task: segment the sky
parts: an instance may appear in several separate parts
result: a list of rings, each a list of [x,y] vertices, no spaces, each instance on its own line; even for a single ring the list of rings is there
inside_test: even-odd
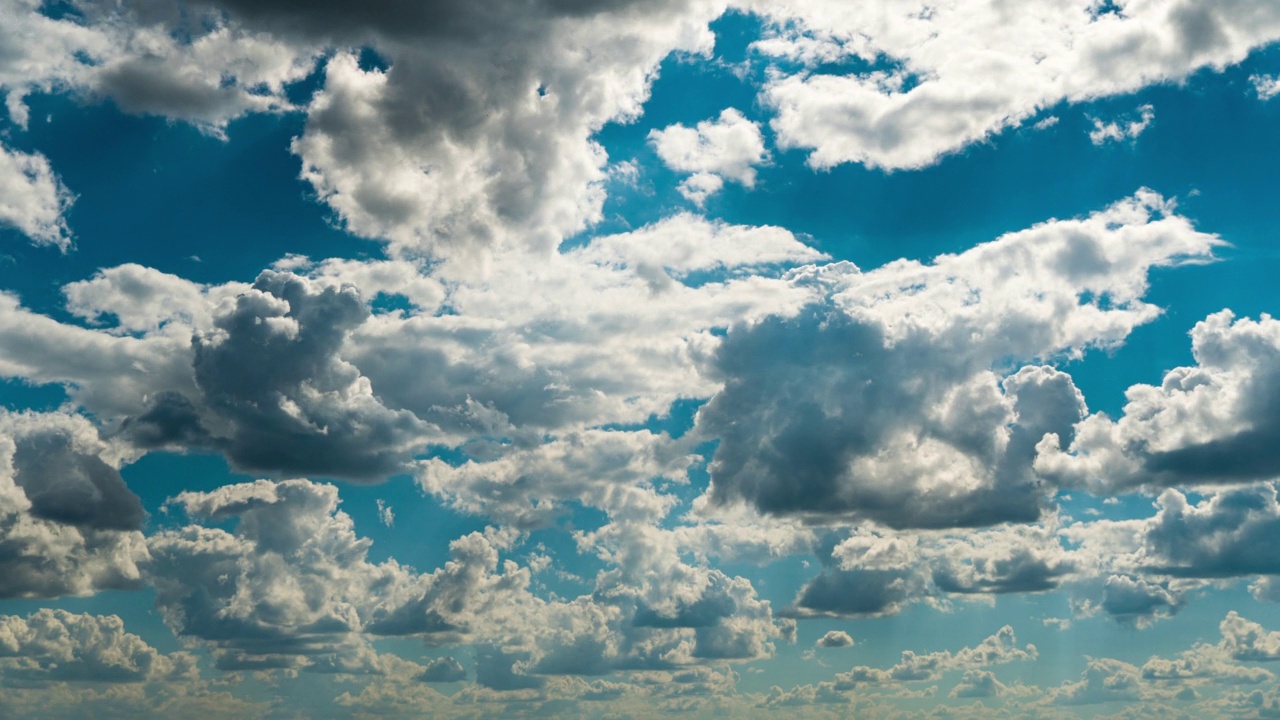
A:
[[[372,0],[0,0],[0,554],[0,716],[40,718],[796,717],[833,718],[1280,718],[1280,335],[1275,196],[1280,176],[1280,4],[1240,0],[874,0]]]

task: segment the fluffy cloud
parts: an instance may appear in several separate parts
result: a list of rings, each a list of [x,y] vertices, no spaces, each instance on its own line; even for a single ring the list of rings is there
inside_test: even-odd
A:
[[[195,674],[195,658],[187,653],[162,654],[136,635],[125,632],[122,620],[116,616],[79,615],[45,608],[27,617],[0,616],[0,679],[8,683],[70,681],[136,682],[161,679],[174,679]]]
[[[762,92],[762,101],[778,113],[772,124],[780,147],[810,149],[809,164],[820,169],[850,161],[887,169],[918,168],[1035,116],[1040,110],[1063,101],[1078,102],[1132,92],[1150,84],[1183,79],[1202,67],[1218,69],[1240,61],[1252,50],[1280,37],[1280,12],[1245,1],[1212,3],[1201,0],[1181,0],[1171,3],[1136,0],[1115,4],[1117,12],[1100,12],[1101,4],[1090,0],[1006,4],[972,0],[926,7],[910,0],[867,5],[832,2],[755,2],[749,4],[771,22],[773,35],[754,44],[758,54],[784,61]],[[853,70],[825,72],[822,64],[853,65]]]
[[[827,287],[828,300],[791,317],[780,315],[733,327],[716,353],[710,371],[724,386],[698,413],[697,432],[720,441],[711,466],[711,498],[720,504],[744,500],[764,513],[805,517],[815,520],[866,519],[894,527],[954,527],[1036,520],[1050,490],[1031,471],[1037,445],[1046,434],[1071,433],[1084,412],[1083,399],[1068,375],[1044,366],[1028,366],[1003,378],[992,369],[1013,362],[1077,355],[1089,348],[1112,346],[1160,311],[1142,300],[1150,268],[1206,260],[1220,239],[1196,231],[1160,197],[1145,191],[1086,218],[1045,223],[956,255],[943,255],[929,265],[902,260],[864,274],[846,264],[793,272],[792,282]]]
[[[283,474],[304,473],[370,481],[407,469],[410,458],[432,444],[468,447],[477,462],[533,446],[537,439],[612,423],[639,423],[668,411],[674,400],[711,394],[715,385],[700,372],[698,363],[718,341],[713,329],[770,312],[789,312],[812,295],[811,289],[777,278],[783,267],[824,258],[781,228],[736,226],[680,215],[636,231],[599,238],[541,263],[506,259],[484,280],[442,282],[419,263],[400,260],[315,262],[291,255],[249,284],[202,285],[134,264],[110,268],[64,288],[67,311],[89,327],[29,312],[13,297],[0,295],[0,373],[35,383],[63,383],[73,401],[139,449],[220,450],[240,469]],[[385,299],[397,310],[373,310]]]
[[[337,508],[337,488],[301,480],[241,484],[206,493],[184,493],[173,500],[189,515],[215,522],[236,521],[233,531],[197,525],[162,532],[149,539],[148,580],[157,587],[157,606],[177,634],[209,642],[221,669],[301,668],[313,671],[386,674],[385,662],[370,655],[366,643],[371,636],[421,636],[433,643],[468,641],[489,649],[478,658],[477,682],[503,690],[541,687],[547,677],[606,674],[619,669],[671,669],[713,662],[752,660],[772,655],[775,640],[792,637],[794,625],[773,621],[769,603],[758,598],[749,581],[679,561],[672,536],[649,526],[609,526],[579,542],[595,549],[614,567],[597,578],[595,592],[570,601],[540,599],[530,591],[531,571],[499,556],[516,538],[509,532],[472,533],[451,543],[451,560],[434,572],[421,574],[392,560],[376,564],[367,559],[370,541],[356,536],[351,519]],[[413,670],[423,680],[447,682],[460,679],[455,661]]]
[[[280,482],[261,481],[224,487],[210,493],[183,493],[172,501],[191,516],[213,520],[238,519],[233,532],[197,525],[161,532],[148,539],[151,557],[146,567],[149,580],[157,589],[157,604],[167,623],[180,635],[208,641],[214,646],[219,667],[254,669],[341,662],[342,656],[359,650],[358,634],[435,634],[446,637],[462,632],[469,611],[482,604],[501,602],[510,588],[524,586],[528,573],[496,577],[497,554],[488,540],[478,534],[453,541],[454,561],[434,575],[423,576],[393,561],[372,564],[367,558],[370,541],[357,537],[350,517],[338,510],[337,488],[296,480]]]
[[[455,507],[529,528],[548,523],[560,509],[561,502],[571,500],[606,510],[613,518],[656,521],[667,513],[674,499],[656,494],[650,482],[664,478],[673,482],[687,482],[686,472],[693,459],[667,437],[646,431],[622,432],[591,430],[570,434],[538,445],[498,450],[499,456],[482,463],[470,460],[457,467],[435,458],[421,462],[418,472],[419,483],[425,491],[450,499]]]
[[[136,587],[141,583],[138,565],[148,557],[141,532],[144,515],[139,499],[128,489],[115,468],[102,458],[113,459],[111,449],[99,439],[97,431],[82,417],[60,414],[0,414],[0,559],[0,597],[52,597],[71,594],[84,595],[100,590]]]
[[[53,171],[47,159],[39,153],[24,153],[0,145],[0,225],[9,225],[39,244],[54,245],[65,251],[71,246],[71,234],[63,216],[73,201],[73,196]]]
[[[22,97],[33,90],[69,89],[111,99],[126,112],[155,114],[191,122],[218,136],[228,122],[249,113],[289,110],[284,87],[305,77],[312,69],[317,48],[227,26],[224,18],[196,11],[183,17],[178,7],[164,3],[134,3],[123,5],[92,0],[76,3],[73,12],[46,14],[41,3],[24,0],[6,0],[5,16],[11,20],[6,46],[12,50],[4,67],[0,67],[0,88],[7,89],[10,118],[24,128],[29,116]]]
[[[1257,320],[1239,319],[1225,309],[1196,324],[1191,333],[1195,367],[1180,367],[1167,372],[1160,386],[1136,385],[1126,391],[1127,402],[1122,416],[1115,420],[1097,413],[1077,426],[1073,441],[1047,437],[1038,449],[1036,470],[1064,484],[1085,487],[1096,493],[1116,492],[1144,485],[1167,486],[1225,483],[1280,477],[1280,420],[1274,399],[1280,391],[1280,378],[1274,369],[1280,358],[1280,322],[1265,314]]]
[[[1280,632],[1267,631],[1259,624],[1241,617],[1232,610],[1220,624],[1220,630],[1223,637],[1220,646],[1231,658],[1241,661],[1272,661],[1280,659]]]
[[[816,646],[823,648],[836,648],[851,647],[854,645],[854,641],[847,632],[833,630],[826,633],[817,641]]]
[[[1017,647],[1015,634],[1011,627],[1005,625],[995,634],[986,638],[978,646],[962,648],[956,652],[947,651],[919,654],[912,651],[903,651],[900,662],[887,669],[858,666],[845,673],[836,674],[836,690],[850,690],[864,685],[900,682],[934,681],[946,672],[959,670],[970,671],[995,665],[1024,661],[1034,661],[1039,655],[1034,645],[1028,645],[1024,648]]]
[[[292,148],[304,160],[303,176],[356,234],[387,239],[399,246],[440,255],[496,244],[549,250],[563,237],[600,218],[607,155],[590,137],[608,121],[637,117],[657,64],[674,50],[709,52],[713,40],[705,25],[721,11],[711,3],[656,0],[647,2],[516,5],[504,2],[436,4],[401,19],[374,7],[330,13],[300,13],[287,2],[254,7],[227,2],[234,15],[254,26],[286,28],[315,37],[336,37],[355,45],[372,43],[390,69],[362,69],[353,55],[340,52],[326,63],[324,88],[309,103],[307,128]]]
[[[408,452],[430,428],[410,413],[384,408],[359,370],[337,356],[348,334],[367,319],[370,313],[355,287],[318,286],[296,275],[265,271],[252,286],[214,317],[212,331],[194,336],[192,369],[199,393],[195,398],[176,393],[158,394],[144,413],[126,421],[125,432],[144,447],[209,446],[222,450],[236,466],[252,470],[289,473],[310,472],[359,479],[382,479],[402,467]]]
[[[649,140],[662,162],[672,170],[694,174],[691,178],[681,185],[681,193],[701,206],[707,196],[716,192],[723,180],[731,180],[750,188],[754,186],[756,175],[755,167],[768,161],[759,125],[749,120],[733,107],[723,110],[717,119],[700,122],[693,128],[678,124],[649,132]]]
[[[1119,660],[1108,658],[1100,658],[1089,661],[1080,681],[1067,683],[1053,692],[1051,696],[1054,703],[1062,705],[1082,705],[1116,701],[1135,701],[1141,698],[1141,676],[1139,668]]]

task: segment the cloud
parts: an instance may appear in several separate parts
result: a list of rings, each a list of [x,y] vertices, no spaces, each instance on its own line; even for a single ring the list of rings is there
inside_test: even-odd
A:
[[[296,28],[311,36],[352,38],[351,45],[372,44],[389,69],[362,69],[354,56],[340,51],[326,63],[324,85],[307,106],[307,128],[291,147],[303,160],[303,176],[355,234],[386,239],[397,246],[438,255],[466,255],[493,245],[547,251],[566,236],[601,218],[607,155],[590,137],[608,121],[637,117],[657,64],[672,51],[709,52],[713,40],[705,25],[719,12],[708,3],[659,1],[521,5],[495,1],[472,7],[454,3],[436,4],[400,25],[375,8],[329,13],[300,12],[285,2],[251,10],[242,3],[227,3],[233,14],[253,26]]]
[[[88,595],[98,590],[131,588],[140,586],[139,566],[148,554],[140,531],[145,517],[139,499],[127,488],[116,469],[103,458],[112,459],[112,450],[99,439],[97,431],[83,418],[67,414],[3,413],[0,419],[0,597],[54,597],[62,595]]]
[[[385,408],[357,368],[338,357],[349,332],[367,319],[370,313],[355,287],[322,286],[292,274],[264,271],[251,289],[236,297],[232,306],[222,308],[214,318],[212,330],[194,335],[192,367],[199,394],[157,393],[146,411],[125,421],[124,430],[131,439],[143,447],[210,447],[222,450],[237,468],[286,474],[308,472],[355,479],[380,480],[404,467],[408,453],[430,429],[410,413]]]
[[[63,610],[43,608],[25,618],[6,615],[0,617],[0,680],[7,684],[24,683],[48,683],[57,681],[136,682],[196,676],[195,657],[185,652],[162,654],[138,636],[125,631],[120,617],[70,613]]]
[[[457,682],[465,680],[467,676],[464,668],[457,660],[450,656],[446,656],[431,661],[417,677],[421,681],[430,683],[447,682]]]
[[[836,675],[835,686],[837,690],[851,690],[864,685],[875,684],[930,681],[938,680],[946,671],[966,670],[966,679],[973,670],[1012,662],[1033,661],[1039,656],[1034,644],[1018,649],[1013,629],[1005,625],[997,633],[986,638],[978,646],[961,648],[957,651],[943,651],[921,654],[908,650],[903,652],[900,661],[887,670],[858,665],[848,672]]]
[[[657,520],[671,509],[672,498],[655,493],[652,482],[664,479],[674,482],[687,482],[687,468],[695,459],[667,436],[644,431],[631,432],[590,430],[568,434],[530,447],[512,447],[493,450],[495,456],[481,463],[471,459],[456,467],[436,458],[420,462],[417,477],[423,490],[449,499],[455,508],[507,521],[521,528],[548,524],[561,511],[566,500],[606,510],[612,517],[633,520]]]
[[[736,108],[727,108],[721,112],[717,119],[700,122],[693,128],[678,124],[650,131],[648,138],[662,162],[671,170],[693,174],[679,186],[681,193],[701,206],[706,197],[718,191],[725,180],[731,180],[749,188],[755,187],[756,166],[766,163],[768,158],[758,124],[749,120]]]
[[[544,599],[531,593],[531,571],[499,556],[517,539],[513,532],[492,530],[455,539],[450,545],[450,561],[431,573],[419,573],[392,560],[376,564],[368,560],[370,541],[356,536],[351,518],[339,510],[336,487],[299,480],[276,482],[261,480],[202,493],[182,493],[171,502],[191,516],[220,524],[235,520],[231,531],[196,524],[149,537],[148,581],[156,586],[158,610],[176,634],[208,643],[220,668],[228,670],[297,669],[333,672],[387,672],[380,660],[366,658],[371,637],[419,636],[433,644],[467,642],[492,649],[476,670],[480,684],[505,689],[541,687],[548,677],[606,674],[616,669],[671,669],[714,662],[754,660],[772,655],[775,640],[793,637],[794,624],[774,622],[769,603],[758,598],[749,581],[679,561],[672,536],[656,528],[607,526],[579,544],[598,550],[613,568],[602,572],[592,593],[572,600]],[[431,666],[413,671],[424,679],[457,674]]]
[[[1141,699],[1140,673],[1138,668],[1122,661],[1108,658],[1090,660],[1080,681],[1065,683],[1051,694],[1052,701],[1059,705],[1083,705],[1117,701],[1129,702]]]
[[[1242,618],[1235,611],[1231,611],[1219,625],[1223,638],[1220,647],[1237,661],[1272,661],[1280,659],[1280,632],[1267,631],[1259,624]]]
[[[1259,99],[1263,101],[1269,100],[1280,93],[1280,77],[1269,75],[1253,75],[1249,78]]]
[[[854,645],[854,641],[846,632],[833,630],[826,633],[816,642],[816,646],[822,648],[838,648],[851,647]]]
[[[1152,106],[1148,104],[1138,108],[1140,117],[1136,119],[1130,117],[1119,120],[1105,121],[1098,118],[1091,118],[1094,127],[1089,133],[1090,142],[1095,145],[1101,145],[1110,142],[1118,142],[1128,139],[1136,139],[1150,125],[1154,118],[1154,111]]]
[[[975,669],[966,671],[960,682],[950,692],[951,697],[964,698],[978,698],[997,697],[1006,693],[1009,689],[996,678],[995,674],[989,671]]]
[[[1150,268],[1206,260],[1220,239],[1196,231],[1157,195],[1146,191],[1084,219],[1049,222],[925,265],[905,259],[865,273],[845,264],[791,273],[790,280],[826,288],[827,298],[794,315],[777,315],[732,328],[714,356],[708,372],[724,386],[697,414],[697,433],[721,440],[710,466],[712,502],[723,504],[744,501],[763,513],[826,521],[863,519],[894,527],[964,527],[1038,519],[1051,489],[1031,472],[1037,444],[1047,433],[1071,433],[1084,411],[1083,399],[1066,373],[1033,364],[1001,378],[992,369],[1037,359],[1081,355],[1087,348],[1117,346],[1133,328],[1155,317],[1159,310],[1141,301]]]
[[[762,102],[777,114],[771,122],[780,149],[809,149],[809,165],[825,169],[848,161],[892,170],[919,168],[1035,117],[1040,111],[1064,101],[1075,103],[1129,93],[1151,84],[1180,80],[1202,68],[1220,69],[1243,60],[1249,52],[1280,37],[1280,12],[1245,2],[1210,3],[1196,0],[1161,3],[1126,3],[1121,13],[1097,13],[1097,3],[1028,2],[1015,7],[974,1],[921,9],[919,3],[904,0],[870,7],[828,2],[800,3],[753,2],[748,5],[767,19],[770,35],[752,45],[757,54],[777,64],[761,95]]]
[[[723,188],[724,182],[720,176],[710,173],[700,172],[689,176],[680,182],[677,188],[681,195],[701,208],[709,197],[716,194]]]
[[[1036,470],[1064,484],[1085,487],[1096,493],[1116,492],[1145,485],[1156,486],[1227,483],[1280,477],[1280,418],[1271,399],[1280,394],[1280,376],[1273,370],[1280,357],[1280,322],[1265,314],[1257,320],[1236,317],[1227,309],[1198,322],[1190,332],[1196,366],[1175,368],[1166,373],[1160,386],[1135,385],[1126,390],[1127,403],[1119,420],[1096,413],[1077,426],[1074,441],[1047,438],[1037,450]]]
[[[825,258],[781,228],[736,226],[680,215],[636,231],[599,238],[539,264],[510,258],[494,265],[488,279],[445,283],[417,261],[319,261],[289,255],[249,284],[204,285],[134,264],[108,268],[63,288],[72,321],[60,321],[25,310],[14,296],[0,295],[0,372],[36,384],[61,383],[74,403],[100,422],[104,433],[129,439],[138,450],[221,451],[239,469],[283,475],[302,473],[367,481],[408,470],[410,459],[432,445],[467,448],[477,462],[532,444],[543,435],[559,436],[606,424],[634,424],[667,413],[675,399],[709,396],[715,385],[698,370],[699,360],[719,341],[713,331],[737,319],[792,308],[812,293],[777,277],[784,267]]]
[[[420,575],[394,560],[375,564],[366,559],[371,542],[356,535],[350,517],[338,510],[337,488],[301,480],[262,481],[222,487],[210,493],[182,493],[171,502],[193,517],[219,521],[236,519],[233,531],[195,525],[161,532],[147,539],[152,559],[145,565],[148,579],[157,589],[156,603],[164,619],[177,634],[210,642],[219,666],[225,669],[300,667],[343,655],[360,634],[457,636],[463,632],[469,611],[488,602],[501,602],[505,589],[524,586],[528,575],[492,576],[497,564],[496,551],[479,535],[454,540],[453,562],[435,575]]]
[[[39,153],[26,153],[0,145],[0,225],[8,225],[25,235],[37,245],[53,245],[65,252],[71,247],[72,237],[64,216],[75,199],[52,169],[46,157]]]

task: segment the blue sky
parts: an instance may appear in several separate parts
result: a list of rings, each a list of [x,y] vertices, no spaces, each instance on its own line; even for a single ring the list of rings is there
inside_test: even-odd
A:
[[[1275,319],[1274,195],[1280,156],[1280,12],[1245,2],[875,2],[643,2],[346,4],[0,0],[0,93],[0,565],[0,714],[30,717],[646,717],[658,714],[835,717],[1271,717],[1280,711],[1280,499],[1280,324]]]

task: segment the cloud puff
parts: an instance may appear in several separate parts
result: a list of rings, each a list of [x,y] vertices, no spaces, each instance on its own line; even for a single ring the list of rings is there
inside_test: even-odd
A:
[[[1100,658],[1089,661],[1080,681],[1065,683],[1049,696],[1056,705],[1083,705],[1117,701],[1125,702],[1139,700],[1142,696],[1140,668],[1119,660],[1108,658]]]
[[[460,631],[466,609],[484,601],[485,585],[491,602],[499,601],[503,580],[489,575],[496,567],[496,554],[480,536],[455,540],[455,560],[436,577],[420,575],[392,560],[377,565],[366,560],[370,542],[356,536],[350,517],[338,510],[337,488],[301,480],[279,482],[261,481],[224,487],[209,493],[182,493],[172,501],[190,516],[215,520],[238,519],[233,532],[195,525],[159,533],[147,539],[152,558],[146,567],[148,579],[157,589],[157,607],[177,635],[206,640],[214,646],[219,666],[230,669],[288,667],[328,661],[345,652],[357,634],[448,634]]]
[[[71,234],[64,217],[74,198],[52,169],[46,157],[38,153],[24,153],[0,145],[0,225],[9,225],[25,235],[37,244],[52,245],[66,251],[71,247]]]
[[[185,652],[163,655],[136,635],[126,632],[120,617],[70,613],[63,610],[43,608],[25,618],[14,616],[0,616],[0,681],[11,683],[69,681],[135,682],[196,676],[195,657]]]
[[[1099,14],[1097,2],[1025,2],[1013,7],[976,0],[922,8],[918,2],[903,0],[869,6],[834,2],[754,2],[749,5],[768,19],[772,34],[753,45],[759,55],[784,61],[765,87],[760,99],[778,114],[771,123],[780,147],[810,149],[809,164],[822,169],[850,161],[887,169],[918,168],[1035,116],[1039,111],[1063,101],[1078,102],[1131,92],[1150,84],[1182,79],[1201,68],[1221,69],[1280,36],[1280,11],[1244,2],[1189,0],[1167,3],[1125,3],[1121,12]],[[847,68],[829,72],[822,64]]]
[[[1280,419],[1274,400],[1280,393],[1280,377],[1274,370],[1280,358],[1280,322],[1265,314],[1257,320],[1239,319],[1226,310],[1211,315],[1191,329],[1192,351],[1197,365],[1169,370],[1160,386],[1136,385],[1126,390],[1127,403],[1119,420],[1096,413],[1077,426],[1073,441],[1047,437],[1038,449],[1036,470],[1064,484],[1085,487],[1096,493],[1118,492],[1144,485],[1161,486],[1236,482],[1280,477]]]
[[[125,485],[117,470],[102,457],[113,458],[110,448],[99,439],[96,429],[80,416],[60,414],[0,414],[0,559],[0,597],[54,597],[67,594],[84,595],[98,590],[129,588],[140,586],[139,564],[148,557],[140,529],[145,518],[140,501]]]
[[[1029,644],[1024,648],[1017,647],[1015,634],[1011,627],[1005,625],[995,634],[986,638],[978,646],[962,648],[956,652],[947,651],[919,654],[909,650],[902,653],[901,660],[889,669],[882,669],[865,666],[857,666],[847,672],[836,675],[835,686],[837,690],[850,690],[864,685],[938,680],[944,672],[959,670],[968,671],[1011,662],[1034,661],[1039,655],[1034,645]]]
[[[854,641],[847,632],[834,630],[826,632],[816,643],[816,647],[827,648],[836,648],[851,647],[854,645]]]
[[[1083,400],[1068,375],[1047,367],[1028,366],[1002,379],[992,368],[1012,362],[1081,354],[1086,348],[1116,345],[1134,327],[1155,317],[1159,310],[1141,301],[1150,268],[1206,260],[1220,239],[1196,231],[1157,195],[1146,192],[1080,220],[1049,222],[958,254],[942,256],[929,265],[901,260],[865,274],[845,265],[792,273],[791,281],[829,287],[829,299],[798,314],[734,326],[715,354],[710,371],[724,386],[698,413],[697,429],[704,437],[721,439],[710,468],[713,502],[745,501],[765,513],[806,517],[813,520],[866,519],[894,527],[955,527],[1035,520],[1050,490],[1030,471],[1037,445],[1047,433],[1070,433],[1084,412]]]
[[[321,286],[295,275],[265,270],[254,285],[215,315],[211,331],[194,336],[192,367],[199,394],[159,393],[145,412],[124,422],[125,434],[144,447],[212,447],[223,451],[235,466],[249,470],[288,473],[310,472],[356,479],[382,479],[398,470],[429,427],[407,412],[385,408],[358,369],[338,356],[349,333],[368,318],[370,312],[354,287]]]
[[[759,125],[751,121],[734,108],[726,108],[717,119],[699,122],[694,129],[680,124],[650,131],[648,138],[662,162],[672,170],[694,174],[680,186],[683,195],[701,205],[707,196],[716,192],[724,180],[731,180],[749,188],[754,187],[756,176],[755,167],[768,161]]]
[[[609,120],[636,117],[657,63],[674,50],[708,52],[713,41],[706,25],[718,12],[710,3],[658,1],[520,5],[497,1],[473,6],[455,3],[435,4],[399,24],[374,7],[330,13],[299,12],[287,2],[250,9],[242,3],[225,3],[249,25],[299,30],[313,37],[341,37],[354,45],[373,44],[390,69],[362,69],[354,56],[340,51],[326,64],[324,86],[309,103],[307,128],[292,146],[303,162],[303,176],[356,234],[387,239],[399,246],[446,256],[495,244],[549,250],[563,237],[600,218],[607,156],[590,136]]]

